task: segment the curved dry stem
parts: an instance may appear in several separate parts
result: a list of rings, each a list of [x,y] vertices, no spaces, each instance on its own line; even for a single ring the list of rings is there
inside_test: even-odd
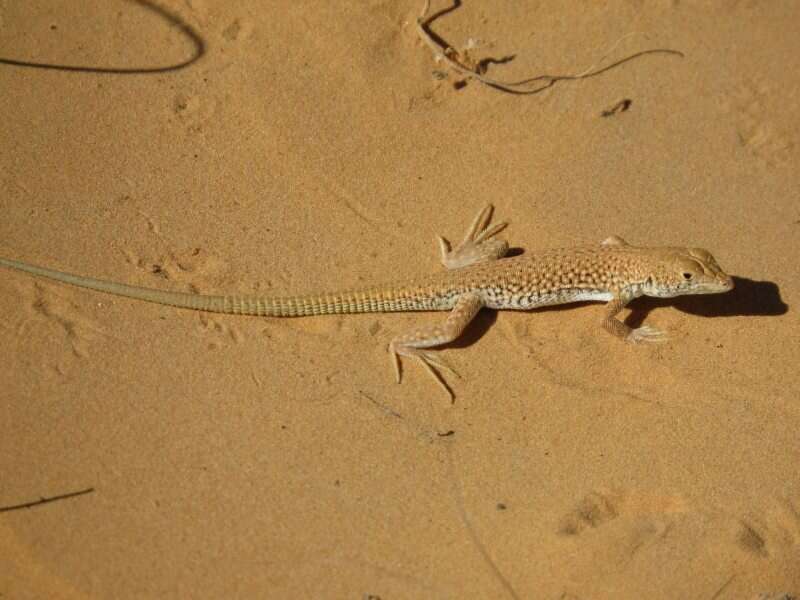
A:
[[[422,12],[416,22],[416,26],[418,34],[424,43],[433,51],[435,56],[444,61],[452,69],[465,77],[474,79],[493,88],[509,93],[521,95],[526,95],[538,93],[554,85],[560,81],[572,81],[594,77],[619,66],[627,62],[648,54],[665,54],[683,57],[683,53],[670,49],[652,49],[640,51],[623,58],[604,67],[596,68],[596,64],[603,61],[626,38],[634,34],[628,34],[617,40],[609,51],[596,63],[581,73],[573,75],[555,75],[543,74],[517,81],[502,81],[485,76],[475,70],[464,65],[453,57],[459,54],[453,47],[437,43],[429,28],[431,22],[446,12],[449,12],[460,5],[460,0],[454,0],[454,6],[429,17],[427,16],[430,5],[430,0],[425,0]],[[542,82],[541,85],[531,88],[536,82]]]

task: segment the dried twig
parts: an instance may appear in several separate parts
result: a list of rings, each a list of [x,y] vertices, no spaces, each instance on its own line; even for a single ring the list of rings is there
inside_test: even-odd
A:
[[[37,500],[27,502],[19,504],[0,507],[0,512],[6,512],[10,511],[30,508],[44,504],[74,497],[94,492],[94,488],[92,487],[78,491],[66,493],[50,497],[41,497]]]
[[[509,82],[497,80],[484,75],[476,69],[471,68],[463,63],[459,52],[447,44],[431,31],[429,26],[435,19],[461,6],[460,0],[454,0],[453,6],[428,17],[428,11],[430,7],[430,0],[425,0],[422,12],[416,22],[417,31],[421,39],[434,53],[439,59],[444,61],[452,69],[465,77],[474,79],[484,84],[508,93],[517,94],[535,94],[555,85],[558,81],[572,81],[589,78],[601,74],[626,62],[647,54],[668,54],[683,57],[683,53],[669,49],[653,49],[641,51],[628,56],[604,67],[596,68],[596,63],[582,73],[574,75],[540,75],[518,81]],[[629,36],[623,36],[614,45],[598,62],[602,62],[617,46],[624,39]],[[486,60],[480,63],[485,64]],[[530,86],[539,83],[534,87]]]

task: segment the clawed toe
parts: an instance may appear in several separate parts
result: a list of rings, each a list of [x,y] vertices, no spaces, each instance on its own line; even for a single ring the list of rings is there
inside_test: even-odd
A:
[[[505,240],[491,239],[508,226],[508,222],[502,222],[489,226],[494,208],[489,204],[481,210],[470,226],[463,240],[455,249],[451,249],[449,241],[439,235],[439,242],[442,262],[447,269],[454,269],[501,258],[508,252],[508,244]]]
[[[400,384],[402,380],[402,374],[400,362],[400,358],[399,354],[397,350],[394,346],[394,344],[389,344],[389,350],[390,356],[392,361],[396,377],[396,382]]]
[[[667,334],[655,328],[646,325],[632,330],[627,337],[627,341],[634,343],[640,343],[644,342],[651,343],[657,343],[664,342],[668,340]]]
[[[432,360],[430,356],[426,353],[415,354],[415,356],[421,363],[432,377],[436,381],[449,397],[451,402],[455,401],[453,392],[447,384],[440,373],[435,367],[444,369],[458,376],[450,367],[445,365],[438,360]]]
[[[420,351],[414,355],[421,361],[428,364],[430,366],[447,372],[459,379],[460,375],[448,364],[440,357],[436,356],[429,352],[424,352]]]
[[[393,345],[389,345],[389,350],[395,371],[397,384],[401,382],[401,377],[402,373],[400,360],[401,355],[417,359],[442,388],[451,400],[454,400],[453,392],[446,383],[439,371],[444,371],[460,379],[460,375],[440,357],[434,355],[433,353],[415,349],[403,348],[399,350]]]

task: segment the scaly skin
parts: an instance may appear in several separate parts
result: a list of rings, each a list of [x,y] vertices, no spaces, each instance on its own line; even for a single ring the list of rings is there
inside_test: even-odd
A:
[[[449,369],[443,362],[422,349],[446,344],[457,338],[481,308],[526,310],[544,306],[591,300],[608,302],[603,327],[618,338],[631,342],[662,341],[665,335],[649,326],[631,329],[616,317],[627,303],[640,296],[668,297],[726,292],[733,288],[732,278],[724,273],[709,252],[699,248],[631,246],[615,235],[598,245],[551,250],[536,254],[503,259],[509,244],[493,237],[507,224],[489,225],[492,209],[488,205],[474,220],[463,242],[453,251],[445,238],[440,238],[442,261],[448,270],[406,281],[373,286],[349,291],[277,297],[208,296],[144,288],[69,274],[0,257],[0,265],[85,288],[175,307],[230,314],[282,317],[378,312],[451,310],[443,325],[422,327],[392,340],[390,345],[400,381],[398,354],[418,358],[451,394],[433,367]]]

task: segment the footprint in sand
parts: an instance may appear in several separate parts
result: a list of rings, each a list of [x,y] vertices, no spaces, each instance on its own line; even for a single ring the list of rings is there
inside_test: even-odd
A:
[[[52,344],[48,344],[46,354],[41,356],[39,362],[50,363],[59,376],[68,373],[71,363],[78,359],[90,358],[90,349],[100,337],[113,338],[93,320],[86,317],[82,307],[87,305],[84,301],[72,301],[70,298],[81,293],[74,290],[62,290],[58,284],[36,281],[31,284],[27,283],[18,288],[23,298],[21,304],[25,309],[25,314],[19,322],[3,328],[10,332],[20,341],[31,337],[52,339]]]
[[[56,325],[63,333],[71,348],[73,355],[78,358],[85,358],[89,356],[88,348],[89,344],[89,332],[96,329],[92,322],[79,314],[77,305],[53,293],[43,285],[35,284],[35,300],[29,305],[38,316]]]
[[[672,527],[674,520],[673,515],[688,511],[685,501],[678,495],[663,495],[627,490],[611,492],[591,492],[579,501],[576,507],[569,511],[560,521],[557,531],[559,535],[577,539],[593,530],[604,530],[603,541],[596,536],[591,536],[588,540],[590,547],[596,547],[598,543],[610,543],[616,548],[615,557],[611,562],[618,566],[629,563],[637,553],[650,546],[652,542],[665,538]]]
[[[240,18],[235,20],[222,30],[222,38],[228,42],[242,42],[249,38],[253,30],[253,25],[248,19]]]
[[[755,557],[762,558],[768,558],[789,553],[793,547],[800,543],[800,511],[789,501],[777,503],[763,514],[756,517],[743,518],[738,522],[735,537],[736,542],[740,549]]]
[[[592,492],[586,496],[578,503],[577,507],[568,513],[561,521],[557,532],[563,535],[577,535],[588,528],[596,528],[614,519],[619,515],[618,500],[609,495]]]
[[[129,250],[123,251],[127,261],[139,269],[163,279],[177,282],[185,285],[190,291],[198,292],[201,287],[209,287],[205,284],[212,279],[219,279],[222,273],[227,270],[227,262],[206,252],[201,248],[194,247],[178,252],[171,251],[167,254],[154,259],[142,257]]]
[[[214,98],[204,94],[188,91],[177,94],[173,100],[171,109],[173,114],[177,116],[180,122],[185,123],[188,133],[201,133],[205,125],[213,119],[218,107],[218,101]]]
[[[765,558],[769,556],[767,546],[762,527],[753,523],[742,521],[737,536],[737,542],[740,548],[751,554]]]
[[[151,287],[196,293],[212,294],[228,291],[221,274],[228,270],[226,262],[198,248],[192,248],[179,252],[171,252],[154,260],[141,257],[130,251],[124,251],[129,263],[157,278],[182,284],[183,288],[154,283]],[[209,345],[210,349],[220,348],[230,342],[242,343],[246,337],[236,327],[225,319],[219,319],[207,313],[200,312],[198,330],[203,335],[213,337]]]
[[[771,86],[761,79],[755,78],[741,81],[721,99],[721,107],[732,116],[739,142],[745,147],[767,167],[783,166],[790,163],[796,151],[795,142],[772,116],[772,112],[777,108],[770,105],[770,99],[778,95],[773,93]]]
[[[230,342],[237,344],[242,343],[245,339],[243,334],[235,327],[212,316],[207,313],[200,313],[200,318],[201,330],[204,335],[209,335],[213,338],[207,347],[211,350],[219,349],[225,346]]]

